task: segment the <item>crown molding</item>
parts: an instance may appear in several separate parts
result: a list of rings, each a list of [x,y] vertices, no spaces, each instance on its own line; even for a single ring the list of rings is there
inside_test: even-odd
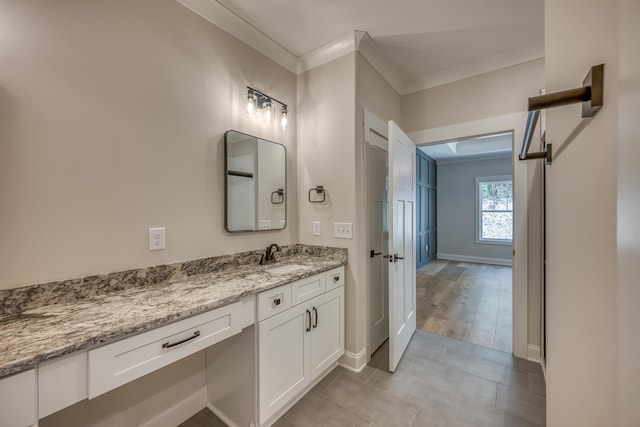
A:
[[[485,161],[493,160],[506,159],[512,159],[512,150],[507,152],[493,153],[483,153],[472,155],[468,155],[460,156],[456,158],[450,158],[438,160],[434,159],[438,165],[448,165],[452,164],[465,163]]]
[[[402,94],[405,84],[405,80],[400,72],[397,68],[388,58],[379,47],[375,41],[370,37],[368,33],[360,31],[356,31],[356,33],[361,33],[360,43],[356,46],[356,50],[360,52],[370,65],[379,72],[382,76],[394,89],[398,94]]]
[[[354,51],[359,43],[362,36],[361,32],[354,31],[346,34],[337,39],[303,55],[298,57],[297,74],[301,74],[307,71],[323,65],[349,53]]]
[[[542,58],[545,56],[544,43],[536,43],[531,45],[487,58],[465,64],[461,66],[435,73],[423,76],[405,85],[405,90],[401,95],[417,92],[479,75]]]
[[[354,51],[360,52],[364,57],[401,96],[427,89],[527,62],[544,57],[544,43],[537,43],[526,47],[473,62],[451,69],[423,76],[413,81],[408,81],[391,61],[386,56],[373,39],[365,31],[353,31],[300,57],[295,56],[268,36],[234,13],[216,0],[176,0],[180,3],[202,17],[274,61],[294,74],[300,74],[329,62]]]
[[[297,70],[297,66],[298,58],[292,54],[266,35],[254,27],[242,18],[221,4],[214,0],[176,0],[180,3],[205,19],[238,39],[274,61],[286,69],[295,74]]]

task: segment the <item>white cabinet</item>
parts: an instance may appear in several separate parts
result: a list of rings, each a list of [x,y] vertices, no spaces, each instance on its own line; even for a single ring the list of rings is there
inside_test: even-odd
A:
[[[340,287],[323,295],[317,297],[310,302],[312,315],[312,327],[310,335],[310,349],[309,353],[310,359],[311,378],[315,378],[319,375],[340,358],[344,352],[344,288]]]
[[[5,427],[27,427],[36,424],[37,413],[36,404],[36,377],[35,370],[32,369],[0,380],[0,426]]]
[[[326,272],[291,284],[292,300],[299,303],[287,310],[259,322],[258,333],[258,351],[259,425],[263,425],[341,357],[344,352],[344,286],[339,286],[329,292],[325,292]],[[304,294],[316,297],[303,299]],[[303,292],[295,292],[297,288]]]
[[[259,326],[259,377],[260,397],[259,401],[260,424],[262,424],[302,390],[309,382],[310,367],[309,362],[309,353],[310,345],[308,332],[310,312],[307,304],[302,304],[261,322]]]

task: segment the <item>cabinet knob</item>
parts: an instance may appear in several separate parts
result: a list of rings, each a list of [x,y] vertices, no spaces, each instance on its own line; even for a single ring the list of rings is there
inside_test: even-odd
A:
[[[279,298],[277,298],[273,300],[273,305],[277,306],[281,304],[281,299]]]
[[[340,279],[340,275],[336,275],[333,277],[333,281],[335,282],[338,282]]]

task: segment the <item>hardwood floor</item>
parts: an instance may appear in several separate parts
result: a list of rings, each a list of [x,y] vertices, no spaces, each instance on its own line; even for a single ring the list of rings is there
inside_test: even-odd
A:
[[[417,271],[416,279],[417,285],[417,328],[440,335],[462,340],[479,345],[510,353],[512,349],[512,286],[511,267],[440,260],[434,260]]]
[[[546,411],[545,384],[539,364],[515,358],[511,354],[418,330],[417,329],[395,373],[386,372],[385,348],[375,354],[371,361],[359,374],[338,366],[276,422],[273,427],[347,427],[358,426],[381,427],[539,427],[545,425]],[[199,427],[224,425],[207,410],[203,410],[180,427]]]

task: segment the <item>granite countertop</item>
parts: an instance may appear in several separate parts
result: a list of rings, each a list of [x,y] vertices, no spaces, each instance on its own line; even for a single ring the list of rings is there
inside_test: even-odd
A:
[[[76,352],[90,349],[200,313],[238,301],[247,296],[346,264],[346,249],[323,248],[316,250],[291,251],[279,258],[276,264],[263,266],[256,263],[228,262],[230,256],[226,256],[224,262],[219,263],[214,271],[179,275],[156,283],[125,287],[121,290],[97,292],[93,295],[69,301],[61,297],[59,302],[44,305],[17,313],[0,316],[0,378],[32,368],[39,363]],[[303,265],[303,269],[284,274],[275,274],[265,271],[270,268],[293,263]]]

